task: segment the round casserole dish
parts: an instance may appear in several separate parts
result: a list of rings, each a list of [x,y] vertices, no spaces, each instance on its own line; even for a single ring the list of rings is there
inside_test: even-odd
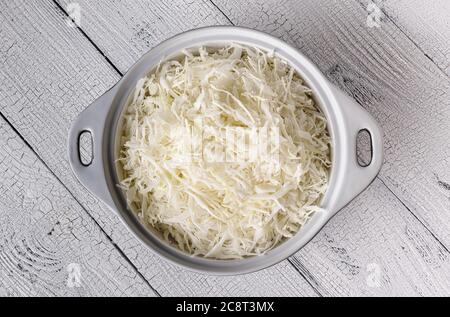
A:
[[[192,270],[227,275],[249,273],[271,266],[289,257],[308,243],[333,216],[367,187],[377,175],[382,165],[383,153],[382,135],[377,123],[362,107],[334,86],[325,78],[314,64],[294,48],[279,39],[254,30],[237,27],[208,27],[182,33],[162,43],[151,50],[140,59],[114,87],[102,96],[80,114],[71,127],[68,140],[69,150],[69,158],[74,174],[85,187],[117,213],[132,233],[153,251],[172,262]],[[135,214],[127,204],[123,192],[117,185],[120,181],[120,170],[116,162],[118,155],[118,140],[121,130],[121,117],[133,94],[138,80],[144,77],[160,62],[178,56],[182,49],[204,46],[213,47],[222,47],[232,42],[260,48],[266,51],[272,51],[293,66],[314,93],[314,99],[327,118],[329,131],[332,139],[332,164],[328,189],[320,206],[326,211],[316,213],[300,230],[296,235],[262,256],[248,258],[240,260],[217,260],[191,256],[182,252],[162,239],[140,222]],[[362,168],[357,161],[356,145],[358,133],[364,130],[370,133],[372,148],[372,160],[368,166]],[[80,137],[85,131],[92,135],[93,159],[88,167],[81,162],[79,147]]]

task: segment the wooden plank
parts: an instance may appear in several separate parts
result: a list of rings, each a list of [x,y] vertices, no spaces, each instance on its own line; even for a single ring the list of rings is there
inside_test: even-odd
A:
[[[227,19],[217,10],[209,0],[194,1],[179,0],[169,1],[158,0],[154,1],[143,0],[135,1],[113,0],[115,1],[102,0],[96,1],[82,0],[77,2],[81,9],[80,25],[83,30],[89,31],[88,35],[107,56],[115,57],[120,56],[120,58],[114,58],[114,65],[123,73],[150,48],[164,40],[182,32],[195,28],[228,23]],[[71,14],[71,0],[56,0],[67,13]],[[118,28],[117,22],[121,22]]]
[[[144,276],[162,295],[235,296],[280,295],[291,296],[314,296],[315,292],[292,266],[284,263],[262,272],[244,276],[232,277],[209,277],[177,268],[155,256],[132,236],[113,213],[92,196],[74,179],[67,160],[66,139],[70,124],[80,112],[118,80],[119,76],[103,57],[77,29],[69,28],[65,22],[66,17],[57,6],[48,1],[36,1],[1,2],[0,7],[0,36],[1,42],[0,61],[3,65],[0,71],[0,110],[26,139],[56,175],[67,187]]]
[[[450,296],[450,256],[447,250],[435,240],[431,233],[418,223],[415,217],[404,209],[402,205],[380,181],[376,180],[367,190],[334,218],[317,237],[294,257],[293,263],[306,275],[321,294],[328,296]]]
[[[224,1],[216,3],[236,24],[261,29],[280,37],[297,46],[319,65],[329,78],[345,89],[377,116],[386,131],[388,152],[387,156],[388,174],[385,166],[383,181],[393,179],[400,183],[411,166],[420,178],[428,177],[420,174],[421,165],[413,162],[418,157],[417,148],[397,147],[405,134],[411,140],[415,136],[398,124],[407,118],[409,126],[424,115],[421,108],[409,116],[394,114],[401,111],[403,92],[397,85],[391,83],[390,75],[401,76],[399,69],[411,75],[417,67],[406,58],[412,52],[420,67],[428,69],[425,76],[429,81],[438,71],[419,54],[412,43],[393,25],[382,26],[392,33],[365,28],[367,13],[358,3],[330,3],[304,0],[301,7],[292,1],[247,1],[244,7],[240,1]],[[441,273],[448,273],[448,252],[434,238],[403,206],[379,180],[339,216],[304,250],[293,261],[320,293],[337,295],[362,294],[437,294],[448,291],[448,281],[441,281]],[[132,64],[130,59],[124,60],[120,50],[142,51],[145,46],[149,48],[157,43],[136,42],[133,30],[129,28],[133,13],[121,14],[117,12],[127,12],[128,4],[116,2],[115,10],[108,12],[108,23],[95,18],[108,9],[100,2],[80,2],[89,8],[85,13],[82,28],[91,37],[95,37],[98,45],[107,49],[104,53],[123,73]],[[365,282],[368,277],[367,267],[378,263],[382,268],[384,281],[379,288]],[[373,238],[384,237],[383,243],[371,242],[359,234],[353,242],[353,231],[364,227]],[[448,232],[437,217],[447,221],[446,214],[434,207],[439,214],[431,222],[443,236]],[[430,190],[440,203],[446,203],[445,194],[433,184]],[[111,42],[111,34],[122,33],[127,35],[115,44],[115,48],[108,49],[106,43]],[[400,58],[386,64],[378,56],[386,56],[388,52],[400,54]],[[349,265],[342,263],[346,259],[359,265],[356,271],[349,273]],[[429,205],[422,205],[412,210],[420,209],[422,218],[431,216],[427,214]],[[408,194],[415,197],[417,188],[422,186],[421,178]],[[428,248],[433,250],[416,259],[417,251]],[[413,86],[407,86],[407,92],[411,93],[419,87],[416,81]],[[416,107],[415,101],[407,97],[408,107]],[[356,228],[346,225],[355,214],[357,218],[352,223]],[[385,38],[389,39],[390,33],[396,38],[383,45]],[[407,159],[405,167],[395,158]],[[416,197],[415,203],[424,204],[422,197]],[[426,144],[428,140],[424,135],[420,140],[420,144]],[[438,264],[432,268],[428,268],[429,260]],[[429,145],[430,150],[436,155],[436,147]],[[394,102],[384,105],[391,96]],[[396,169],[400,169],[404,173],[397,176]],[[152,18],[150,10],[143,15]],[[434,98],[433,105],[443,100]],[[445,120],[449,117],[441,115],[439,120]],[[444,110],[438,103],[437,112]],[[415,239],[410,238],[411,232],[417,235]],[[386,91],[386,99],[379,94]],[[414,142],[408,142],[408,147],[414,146]],[[430,82],[435,85],[438,80],[434,79]],[[142,9],[146,2],[140,1]],[[402,195],[408,202],[410,197]],[[396,261],[388,260],[392,255]],[[401,191],[397,190],[396,195],[401,195]],[[367,48],[367,43],[375,42]],[[107,33],[98,32],[107,29]],[[356,38],[347,38],[353,34]],[[416,156],[408,157],[412,152]],[[432,281],[428,280],[428,271]],[[402,86],[407,78],[403,78]]]
[[[0,118],[0,196],[0,262],[0,296],[154,296],[154,292],[145,281],[119,252],[98,226],[36,156],[2,118]]]
[[[419,46],[422,51],[444,72],[450,76],[450,19],[449,15],[450,11],[450,1],[446,0],[423,1],[417,0],[387,0],[381,3],[380,7],[383,11],[412,41]]]

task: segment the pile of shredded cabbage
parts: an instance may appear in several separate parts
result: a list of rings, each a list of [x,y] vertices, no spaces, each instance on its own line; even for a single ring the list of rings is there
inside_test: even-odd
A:
[[[313,94],[293,68],[274,54],[232,43],[229,47],[214,50],[208,49],[184,50],[182,58],[163,62],[149,75],[138,82],[134,98],[126,110],[124,117],[120,159],[124,174],[120,186],[124,189],[129,205],[135,209],[142,222],[159,232],[163,238],[191,255],[219,259],[239,259],[263,254],[297,233],[319,207],[320,201],[327,189],[331,162],[330,155],[331,147],[326,118],[315,105]],[[177,159],[188,156],[184,132],[202,128],[203,142],[219,145],[225,142],[220,135],[207,131],[221,131],[228,127],[258,128],[275,126],[279,129],[278,168],[268,168],[264,157],[243,162],[211,162],[200,159],[187,162]]]

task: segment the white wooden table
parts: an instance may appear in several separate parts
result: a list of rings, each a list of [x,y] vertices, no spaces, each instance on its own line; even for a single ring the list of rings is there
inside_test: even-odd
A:
[[[366,0],[332,1],[328,0],[266,1],[122,0],[0,0],[0,296],[30,295],[205,296],[243,296],[450,295],[450,2],[446,0],[385,0],[372,5]],[[143,53],[166,38],[186,30],[203,26],[228,24],[246,26],[271,33],[294,45],[315,62],[328,78],[348,93],[377,118],[385,131],[385,163],[379,177],[366,191],[335,217],[313,241],[293,257],[272,268],[250,275],[231,277],[216,277],[192,273],[169,264],[151,253],[133,237],[114,214],[81,186],[71,172],[67,157],[67,133],[72,120],[94,100],[110,88]],[[70,16],[77,21],[78,27],[70,23]]]

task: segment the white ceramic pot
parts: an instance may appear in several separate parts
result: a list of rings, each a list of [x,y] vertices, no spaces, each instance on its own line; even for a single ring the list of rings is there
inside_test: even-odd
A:
[[[382,135],[378,124],[364,109],[329,82],[312,62],[293,47],[274,37],[254,30],[237,27],[208,27],[182,33],[158,45],[142,57],[114,87],[82,112],[72,125],[69,136],[69,153],[70,163],[75,174],[81,183],[119,215],[127,227],[146,245],[156,253],[175,263],[196,271],[207,272],[215,274],[239,274],[253,272],[273,265],[291,256],[309,242],[334,215],[367,187],[374,179],[381,168],[383,157]],[[182,49],[203,46],[224,46],[231,41],[273,52],[290,63],[298,72],[312,90],[316,101],[327,117],[329,130],[332,138],[332,164],[329,187],[320,206],[326,211],[317,213],[312,218],[295,236],[264,255],[240,260],[216,260],[189,256],[161,239],[153,232],[140,223],[135,214],[127,205],[123,193],[117,186],[119,182],[117,167],[115,163],[117,156],[117,137],[122,114],[128,103],[129,98],[134,92],[137,81],[147,75],[160,61],[177,56]],[[371,134],[372,150],[372,160],[368,166],[362,167],[357,163],[356,145],[357,135],[363,129]],[[88,167],[80,162],[79,148],[79,139],[81,134],[86,131],[91,133],[93,142],[93,161]]]

